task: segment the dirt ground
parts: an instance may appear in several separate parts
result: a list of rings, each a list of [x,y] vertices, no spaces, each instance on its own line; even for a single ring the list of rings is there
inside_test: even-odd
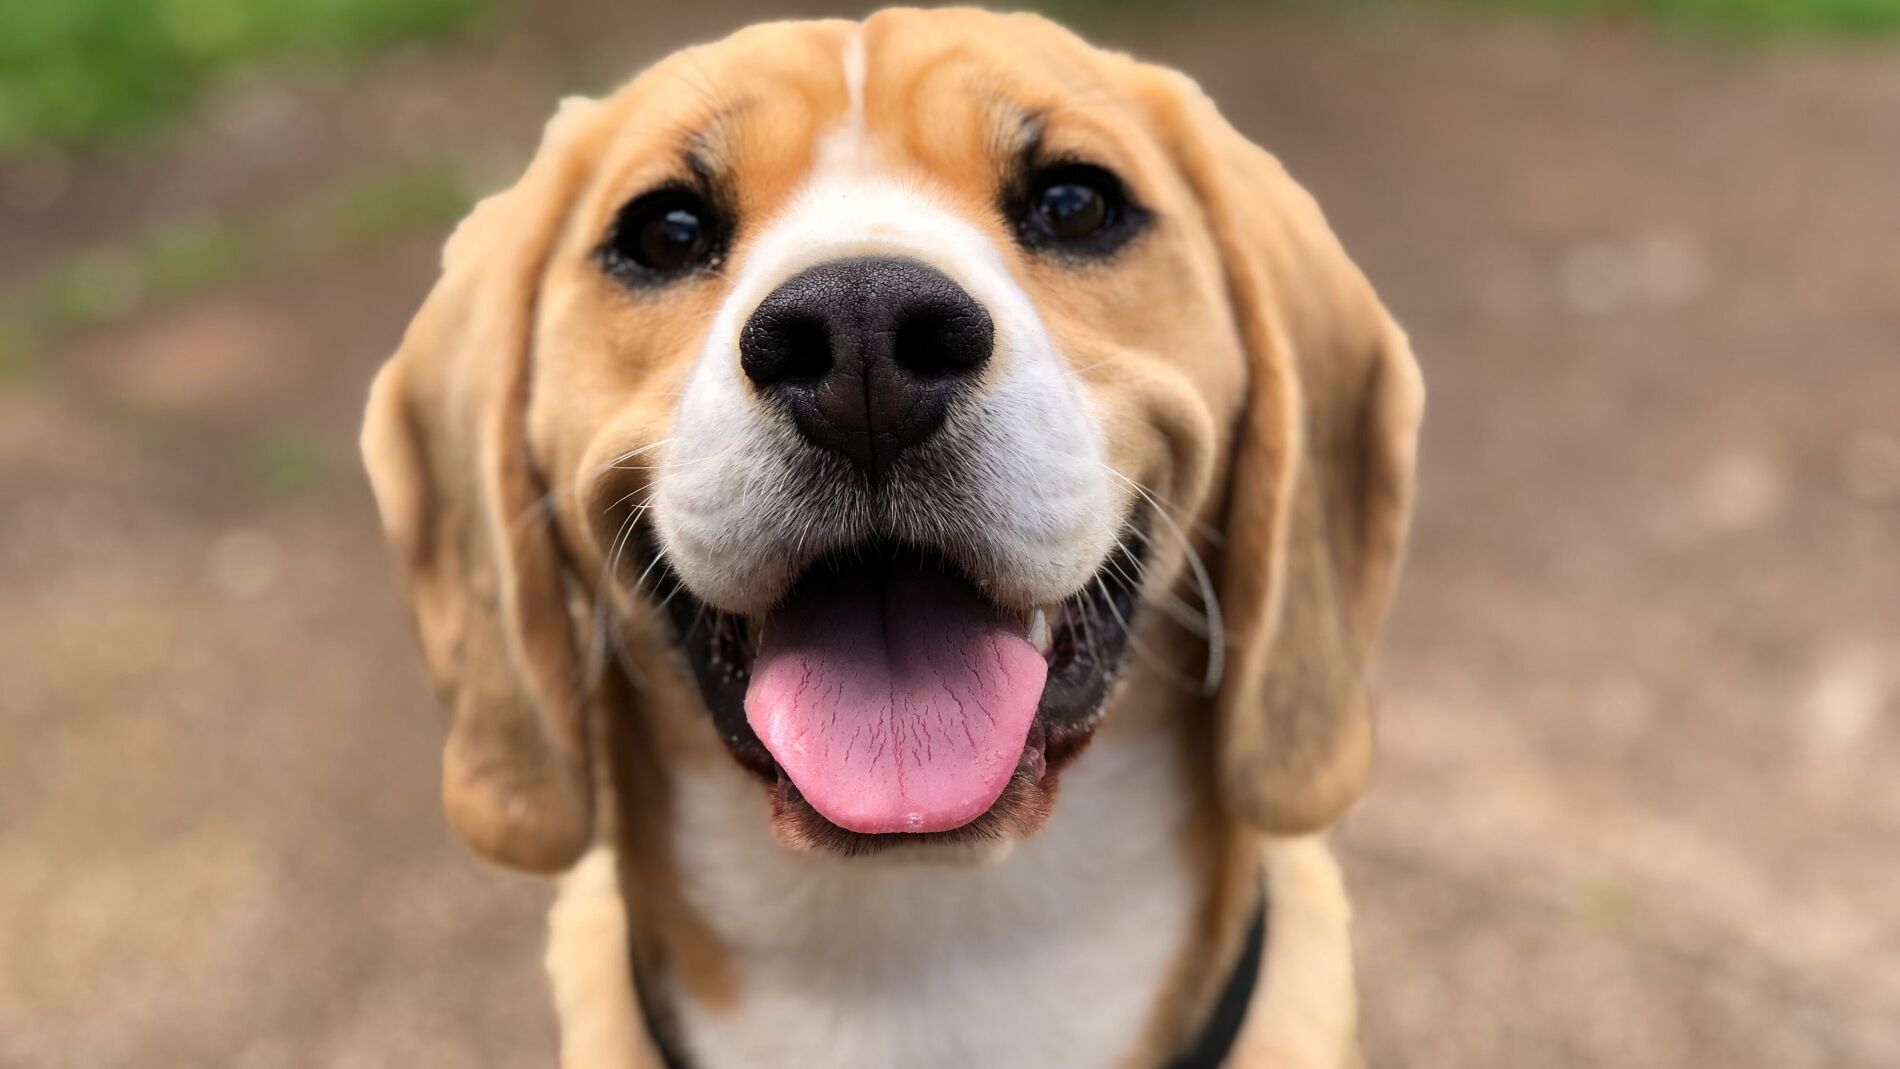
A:
[[[1337,834],[1356,902],[1365,1035],[1372,1066],[1877,1067],[1900,1065],[1900,231],[1900,44],[1711,46],[1630,34],[1405,14],[1249,14],[1237,6],[1192,18],[1108,23],[1095,34],[1185,67],[1305,181],[1413,336],[1432,392],[1415,548],[1380,666],[1381,761],[1371,794]],[[431,280],[438,232],[251,279],[62,343],[50,376],[0,388],[0,1067],[551,1065],[554,1030],[538,971],[544,887],[481,865],[453,842],[435,803],[439,731],[352,449],[362,391]],[[391,58],[346,81],[312,74],[238,86],[171,147],[135,158],[0,168],[0,284],[151,220],[212,208],[238,213],[367,165],[447,152],[499,176],[520,164],[554,98],[745,20],[730,6],[561,3],[491,39]],[[312,454],[301,486],[270,477],[270,444],[289,438]]]

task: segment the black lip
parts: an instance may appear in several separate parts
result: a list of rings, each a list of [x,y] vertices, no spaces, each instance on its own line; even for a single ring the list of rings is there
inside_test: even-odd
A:
[[[1125,523],[1123,534],[1090,581],[1063,603],[1060,621],[1052,621],[1050,668],[1035,719],[1047,772],[1056,772],[1084,748],[1104,712],[1107,699],[1122,668],[1138,602],[1136,585],[1144,563],[1139,547],[1145,543],[1139,515]],[[672,625],[675,642],[686,658],[713,723],[736,761],[771,786],[779,786],[782,773],[746,719],[744,700],[755,655],[744,618],[711,607],[694,595],[665,559],[650,528],[644,525],[636,535],[636,550]],[[952,568],[936,550],[874,542],[827,556],[806,571],[851,567],[865,559],[919,554]]]

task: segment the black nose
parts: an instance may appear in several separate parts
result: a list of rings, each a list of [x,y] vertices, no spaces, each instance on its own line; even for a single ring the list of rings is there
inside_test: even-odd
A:
[[[943,424],[952,396],[990,359],[993,324],[986,310],[946,274],[909,259],[862,257],[828,262],[806,269],[781,285],[761,302],[743,328],[740,341],[741,367],[764,394],[783,400],[799,430],[813,443],[844,455],[873,481],[883,478],[900,452],[925,440]]]

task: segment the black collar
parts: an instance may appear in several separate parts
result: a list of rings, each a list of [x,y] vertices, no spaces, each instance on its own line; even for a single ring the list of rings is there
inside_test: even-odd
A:
[[[1254,911],[1242,950],[1205,1025],[1189,1048],[1165,1065],[1162,1069],[1220,1069],[1238,1037],[1257,986],[1267,935],[1267,903],[1264,894]],[[690,1069],[691,1063],[671,1041],[650,998],[638,954],[631,954],[635,990],[644,1025],[665,1069]]]
[[[1167,1065],[1165,1069],[1218,1069],[1225,1061],[1239,1035],[1256,988],[1265,949],[1267,929],[1267,901],[1263,894],[1253,913],[1245,943],[1207,1022],[1193,1044]]]

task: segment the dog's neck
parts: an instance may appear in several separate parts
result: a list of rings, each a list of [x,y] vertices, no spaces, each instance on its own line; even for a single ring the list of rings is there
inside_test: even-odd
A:
[[[1063,776],[1060,797],[1045,829],[998,858],[950,860],[900,852],[860,859],[792,852],[774,840],[757,783],[730,763],[675,771],[669,805],[669,865],[686,924],[636,916],[668,963],[645,978],[695,1069],[775,1064],[840,1066],[1112,1066],[1161,1064],[1183,1032],[1177,1016],[1214,962],[1203,961],[1211,899],[1203,800],[1190,774],[1195,759],[1178,717],[1131,715],[1109,725]]]

